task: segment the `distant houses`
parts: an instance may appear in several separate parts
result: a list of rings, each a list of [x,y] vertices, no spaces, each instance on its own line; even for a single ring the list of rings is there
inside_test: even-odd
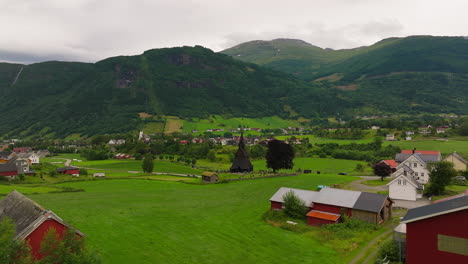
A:
[[[40,250],[41,245],[47,233],[50,229],[53,229],[62,237],[65,231],[69,229],[75,230],[76,237],[82,237],[85,235],[68,224],[53,212],[44,208],[20,193],[16,191],[13,191],[0,201],[0,221],[7,217],[13,221],[16,227],[15,234],[15,239],[25,241],[31,248],[31,252],[34,259],[41,259],[43,256]]]
[[[292,192],[300,199],[301,199],[309,210],[306,215],[308,224],[314,226],[337,223],[342,221],[345,216],[356,219],[375,224],[380,224],[391,218],[393,201],[388,196],[379,194],[330,188],[322,188],[319,192],[313,191],[281,187],[270,199],[271,209],[276,210],[280,210],[284,208],[284,202],[283,198],[286,193]]]

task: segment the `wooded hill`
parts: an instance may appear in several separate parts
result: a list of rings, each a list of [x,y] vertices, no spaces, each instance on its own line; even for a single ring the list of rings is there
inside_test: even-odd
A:
[[[300,40],[280,39],[269,41],[254,41],[241,44],[221,52],[240,60],[254,63],[292,74],[307,81],[319,83],[330,88],[345,91],[339,96],[353,105],[353,113],[369,114],[377,112],[396,113],[405,113],[426,112],[430,113],[451,112],[462,114],[468,114],[468,39],[461,37],[412,36],[404,38],[393,38],[385,39],[371,46],[344,50],[323,49],[312,45]]]
[[[63,136],[75,133],[88,134],[127,132],[138,128],[141,122],[137,113],[142,112],[157,115],[173,115],[181,117],[205,117],[212,114],[240,117],[244,116],[255,117],[278,115],[285,118],[297,115],[309,116],[318,114],[327,115],[336,112],[336,107],[329,101],[340,102],[339,98],[317,84],[310,84],[293,76],[275,71],[253,64],[241,62],[223,54],[218,54],[201,46],[150,50],[141,55],[113,57],[96,63],[48,62],[26,65],[0,63],[0,124],[0,135],[17,135],[20,131],[26,134],[46,134],[54,132],[56,136]]]
[[[172,115],[182,117],[205,117],[211,114],[218,114],[228,117],[258,117],[278,115],[283,118],[339,116],[344,119],[358,115],[391,114],[449,113],[468,114],[468,40],[461,38],[427,37],[410,37],[402,39],[386,39],[372,46],[349,50],[325,50],[298,40],[275,40],[270,42],[258,41],[246,43],[224,52],[235,56],[230,56],[198,46],[149,50],[140,55],[115,57],[92,63],[58,62],[54,61],[27,65],[0,63],[0,136],[16,137],[22,131],[21,136],[34,135],[50,135],[61,137],[75,133],[86,135],[127,132],[143,126],[137,113],[144,112],[155,115]],[[238,59],[259,63],[243,62]]]

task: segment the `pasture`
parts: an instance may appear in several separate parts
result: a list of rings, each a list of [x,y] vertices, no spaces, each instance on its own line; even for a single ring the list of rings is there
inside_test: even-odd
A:
[[[436,139],[434,140],[425,140],[403,141],[386,142],[383,144],[388,145],[390,144],[398,146],[403,149],[411,149],[415,148],[421,150],[432,150],[439,151],[443,154],[448,154],[454,151],[460,154],[468,155],[468,140],[452,139]]]
[[[86,190],[83,192],[28,195],[33,199],[45,207],[54,211],[88,236],[90,246],[99,250],[105,263],[247,263],[345,263],[347,257],[336,253],[334,249],[324,245],[309,234],[301,234],[292,232],[266,224],[261,218],[262,214],[269,209],[269,198],[279,187],[284,186],[314,190],[319,183],[329,185],[352,181],[355,177],[331,175],[302,175],[298,176],[265,179],[224,184],[200,185],[144,180],[111,180],[65,183],[59,185]]]

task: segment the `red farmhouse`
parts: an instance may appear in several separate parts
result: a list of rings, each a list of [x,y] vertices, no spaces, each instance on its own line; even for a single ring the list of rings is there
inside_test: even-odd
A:
[[[410,209],[401,222],[406,224],[406,264],[433,263],[468,263],[468,196],[463,196],[457,198],[425,206]]]
[[[0,177],[14,177],[18,175],[18,169],[15,163],[7,163],[5,164],[0,164]]]
[[[47,231],[53,228],[56,230],[60,237],[62,237],[65,230],[72,228],[53,212],[45,209],[27,197],[16,191],[13,191],[0,201],[0,221],[7,217],[13,220],[16,226],[16,234],[15,239],[26,241],[31,247],[31,253],[35,259],[40,259],[43,257],[39,252],[41,243]],[[81,237],[85,236],[81,232],[76,231],[77,236]]]
[[[68,174],[70,175],[79,174],[79,168],[69,166],[67,167],[58,168],[57,171],[59,173]]]

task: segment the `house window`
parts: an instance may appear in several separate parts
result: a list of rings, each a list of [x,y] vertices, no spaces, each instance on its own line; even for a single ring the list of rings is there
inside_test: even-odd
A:
[[[418,176],[418,172],[415,172],[415,176]]]
[[[422,171],[421,173],[421,177],[424,177],[424,173]]]
[[[398,185],[401,185],[401,180],[398,180]]]
[[[407,176],[407,171],[405,169],[404,173],[404,176]]]
[[[407,181],[408,180],[403,180],[403,185],[406,185]]]
[[[417,167],[417,163],[414,163],[413,166],[416,167]]]

